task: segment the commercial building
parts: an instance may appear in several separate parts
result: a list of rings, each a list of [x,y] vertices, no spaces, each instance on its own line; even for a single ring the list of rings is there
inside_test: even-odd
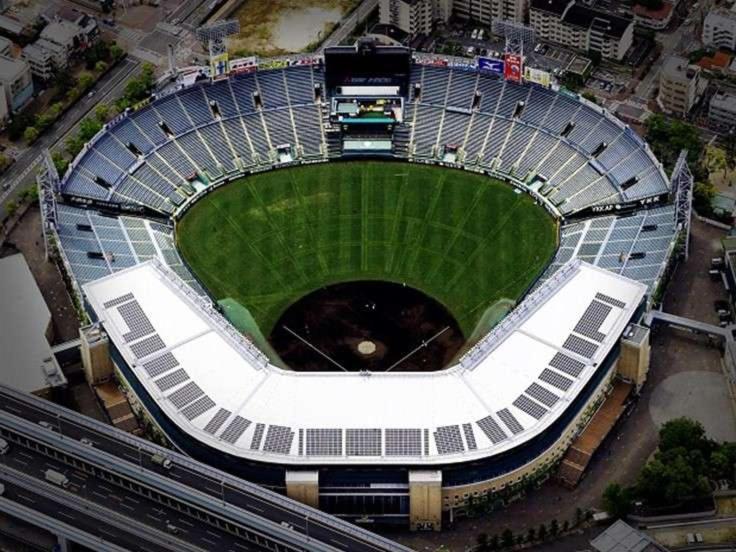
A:
[[[704,20],[702,35],[702,41],[704,45],[714,47],[725,48],[733,50],[736,49],[736,14],[733,10],[720,9],[709,11]]]
[[[709,107],[708,116],[710,123],[719,128],[727,130],[736,127],[736,93],[729,91],[718,91],[711,99]]]
[[[47,81],[54,77],[55,73],[66,68],[68,64],[68,58],[64,47],[54,42],[43,39],[39,40],[23,48],[22,56],[28,63],[31,69],[33,76],[44,81]]]
[[[642,5],[636,4],[633,7],[634,19],[637,26],[659,31],[665,30],[671,21],[675,10],[675,4],[664,0],[658,9],[650,9]]]
[[[390,25],[399,29],[411,35],[423,34],[427,35],[431,33],[434,27],[436,14],[435,5],[435,0],[380,0],[379,6],[380,22],[385,25]]]
[[[0,349],[3,355],[3,368],[0,372],[0,381],[19,390],[43,396],[49,396],[54,388],[66,387],[67,382],[51,350],[49,343],[53,336],[53,330],[51,314],[29,268],[21,254],[0,259],[0,280],[3,284],[3,292],[0,296]]]
[[[615,15],[579,4],[574,0],[532,0],[530,8],[530,24],[534,29],[538,38],[581,50],[598,52],[605,59],[622,60],[633,43],[634,23],[633,19]]]
[[[479,23],[489,27],[494,20],[505,20],[520,23],[524,23],[528,9],[528,0],[455,0],[453,3],[453,15],[458,18]]]
[[[42,31],[38,40],[22,49],[22,56],[28,63],[34,76],[39,79],[46,81],[51,79],[57,71],[65,69],[68,65],[70,57],[76,53],[82,51],[92,44],[99,34],[96,22],[93,18],[83,15],[73,22],[66,20],[51,21]]]
[[[18,59],[7,56],[0,56],[0,82],[5,93],[5,101],[8,111],[12,113],[19,111],[32,99],[34,91],[30,67],[26,61],[22,59]]]
[[[701,79],[701,68],[696,65],[689,64],[687,59],[677,56],[672,56],[665,60],[660,73],[659,92],[657,101],[665,112],[682,116],[687,115],[697,101],[703,89],[705,83]]]

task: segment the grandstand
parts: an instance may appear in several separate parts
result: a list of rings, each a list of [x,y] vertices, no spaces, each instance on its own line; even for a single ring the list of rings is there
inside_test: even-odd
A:
[[[471,498],[495,493],[548,470],[563,454],[618,370],[617,361],[626,328],[637,322],[665,274],[678,232],[669,179],[643,139],[604,109],[566,91],[507,81],[468,60],[441,59],[409,51],[407,80],[394,88],[380,82],[381,91],[337,86],[321,56],[284,58],[227,78],[179,80],[144,104],[117,117],[88,143],[59,182],[55,228],[64,262],[83,291],[86,305],[108,333],[116,367],[150,415],[176,445],[192,455],[350,519],[410,523],[413,528],[439,528],[443,511],[462,512]],[[207,289],[198,282],[177,251],[174,228],[191,207],[215,189],[260,171],[364,156],[453,167],[502,180],[546,210],[559,222],[559,246],[549,265],[516,308],[451,367],[433,374],[296,373],[278,368],[219,314]],[[367,116],[347,124],[338,115],[350,114],[351,93]],[[419,488],[436,489],[431,506],[416,503]],[[340,88],[340,102],[330,102],[335,88]]]

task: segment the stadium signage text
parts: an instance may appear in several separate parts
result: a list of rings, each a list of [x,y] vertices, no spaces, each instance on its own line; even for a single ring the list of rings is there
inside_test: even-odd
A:
[[[505,65],[503,60],[492,58],[482,57],[478,57],[478,69],[499,75],[504,75],[504,69]]]
[[[523,59],[521,55],[515,54],[505,54],[504,76],[506,80],[508,80],[521,83],[523,74],[522,70],[523,64]]]
[[[600,205],[595,205],[571,214],[568,218],[584,218],[592,215],[609,213],[624,214],[634,212],[640,209],[645,209],[658,206],[668,201],[669,197],[668,192],[660,195],[640,199],[632,202]]]

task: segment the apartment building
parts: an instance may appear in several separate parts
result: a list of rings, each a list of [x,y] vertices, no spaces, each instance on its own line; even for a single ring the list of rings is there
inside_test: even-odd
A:
[[[701,81],[701,68],[696,65],[691,65],[685,57],[671,56],[665,60],[660,73],[659,92],[657,100],[663,110],[669,113],[681,116],[687,115],[695,104],[703,90],[705,83]]]

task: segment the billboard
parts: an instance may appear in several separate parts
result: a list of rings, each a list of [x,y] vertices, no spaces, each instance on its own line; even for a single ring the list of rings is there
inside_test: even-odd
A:
[[[210,74],[211,78],[216,78],[225,75],[229,72],[228,59],[228,53],[223,53],[221,54],[215,55],[210,58]]]
[[[230,70],[233,74],[253,72],[257,69],[257,60],[254,56],[235,59],[230,62]]]
[[[548,72],[527,66],[524,69],[524,80],[528,82],[532,82],[540,85],[545,87],[549,87],[551,83],[551,76]]]
[[[490,72],[499,75],[504,75],[504,61],[499,59],[484,57],[478,57],[478,69]]]
[[[523,74],[522,73],[523,59],[521,55],[508,53],[505,55],[504,74],[505,79],[516,82],[521,82]]]

